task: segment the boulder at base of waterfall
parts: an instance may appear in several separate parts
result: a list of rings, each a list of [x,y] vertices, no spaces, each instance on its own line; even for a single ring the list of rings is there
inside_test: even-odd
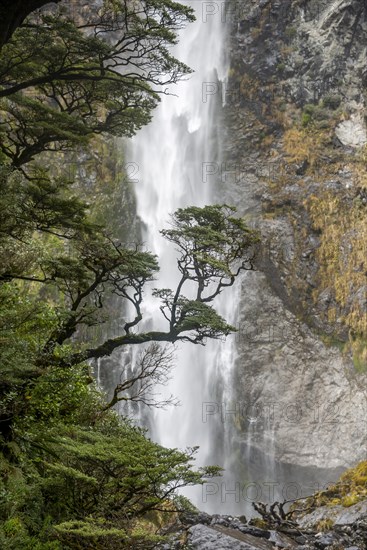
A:
[[[189,546],[196,549],[205,550],[274,550],[274,545],[265,539],[261,539],[248,534],[245,534],[235,530],[223,527],[212,527],[200,524],[194,526],[189,529],[188,540]]]

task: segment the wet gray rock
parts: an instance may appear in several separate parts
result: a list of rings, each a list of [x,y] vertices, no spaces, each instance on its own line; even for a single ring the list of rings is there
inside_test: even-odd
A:
[[[342,518],[340,506],[326,507],[320,508],[320,514],[308,514],[305,518],[292,526],[285,524],[279,525],[277,529],[260,529],[246,522],[244,517],[235,517],[216,514],[212,516],[201,513],[186,513],[180,514],[181,520],[169,529],[171,540],[157,546],[162,550],[296,550],[338,550],[350,548],[350,550],[367,550],[367,516],[365,512],[367,501],[363,501],[360,506],[356,508],[344,519],[351,522],[354,517],[354,522],[343,525],[336,525],[325,531],[317,532],[311,528],[316,520],[334,518],[330,513],[335,507],[335,517]],[[200,518],[205,520],[206,524],[200,523]],[[325,515],[327,507],[329,514]]]
[[[193,548],[200,550],[273,550],[273,545],[265,540],[233,531],[222,532],[212,527],[199,524],[190,528],[188,536],[188,543]]]
[[[339,538],[335,533],[331,532],[328,533],[322,534],[321,533],[318,537],[315,543],[316,547],[322,549],[326,548],[332,545],[340,540],[340,536]]]
[[[367,501],[363,501],[347,508],[343,508],[337,516],[335,520],[335,525],[349,525],[353,524],[362,520],[367,520]]]
[[[335,130],[336,135],[343,145],[351,146],[356,148],[361,147],[367,143],[367,133],[366,124],[362,113],[353,113],[349,119],[338,124]]]
[[[282,549],[289,549],[298,548],[298,546],[297,542],[293,540],[288,536],[282,533],[275,531],[271,531],[269,540],[274,544],[275,544],[277,548]]]
[[[189,525],[202,524],[206,525],[210,524],[213,520],[212,516],[204,512],[185,512],[181,514],[180,515],[180,521],[185,525]]]
[[[306,515],[302,518],[300,518],[298,522],[301,528],[311,528],[323,520],[332,520],[335,526],[347,526],[355,524],[361,521],[367,520],[367,500],[364,500],[346,508],[340,505],[331,506],[323,506],[318,508],[311,513]]]

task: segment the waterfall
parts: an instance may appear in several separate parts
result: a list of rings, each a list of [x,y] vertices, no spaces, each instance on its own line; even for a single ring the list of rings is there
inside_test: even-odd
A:
[[[172,394],[182,403],[180,407],[155,410],[142,407],[130,409],[148,429],[151,438],[164,446],[183,449],[188,446],[200,446],[196,465],[218,464],[226,468],[223,477],[212,481],[203,488],[192,488],[185,493],[197,507],[208,512],[253,515],[252,502],[281,500],[291,495],[304,496],[335,477],[335,471],[328,468],[324,458],[331,438],[327,428],[316,425],[311,405],[324,398],[322,391],[335,383],[324,380],[319,388],[313,382],[323,377],[333,364],[347,390],[343,361],[322,346],[316,337],[291,313],[268,281],[266,274],[261,271],[245,273],[242,280],[218,297],[214,306],[228,322],[240,328],[239,336],[229,336],[225,342],[209,341],[205,348],[188,343],[177,345],[173,375],[168,387],[164,388],[163,400]],[[157,255],[161,271],[150,288],[175,288],[179,279],[174,248],[164,240],[158,231],[169,224],[169,215],[179,207],[225,202],[236,205],[251,223],[259,221],[261,180],[268,177],[261,166],[262,156],[252,147],[247,147],[242,128],[247,128],[244,112],[236,112],[236,92],[229,113],[228,124],[222,126],[222,98],[220,82],[226,81],[227,69],[225,54],[226,21],[221,9],[225,3],[190,1],[196,11],[197,21],[183,30],[173,54],[196,72],[168,90],[172,95],[164,95],[149,124],[133,139],[127,155],[127,168],[134,183],[144,248]],[[140,331],[166,330],[167,326],[159,308],[160,303],[147,289],[144,296],[143,319],[139,326]],[[137,346],[120,351],[118,373],[111,364],[108,387],[114,387],[113,377],[132,368],[141,347]],[[300,394],[305,417],[302,426],[287,417],[288,407],[299,409]],[[318,466],[313,465],[313,445],[319,450]],[[325,439],[314,443],[319,428]],[[239,171],[225,165],[231,159]],[[343,453],[350,456],[344,444]],[[335,399],[342,401],[337,391]]]
[[[224,53],[225,22],[220,10],[208,10],[208,3],[190,2],[196,10],[197,21],[182,31],[178,45],[174,49],[174,55],[194,70],[193,74],[170,89],[171,95],[164,95],[149,125],[141,130],[133,140],[129,158],[133,162],[138,215],[142,221],[144,246],[159,257],[160,275],[152,286],[158,288],[175,288],[178,280],[174,248],[161,237],[158,231],[169,224],[169,215],[178,208],[193,205],[201,206],[224,200],[217,194],[220,159],[220,134],[219,123],[222,100],[220,82],[226,78],[226,65]],[[200,446],[197,465],[225,463],[224,425],[219,414],[219,405],[228,389],[227,379],[234,362],[234,337],[230,336],[225,342],[210,342],[204,347],[185,343],[176,347],[174,372],[166,392],[178,398],[181,407],[144,411],[145,422],[153,439],[167,447]],[[144,329],[165,327],[165,321],[159,309],[160,302],[146,292],[143,311]],[[215,305],[229,322],[235,323],[236,301],[235,291],[231,287]],[[199,508],[218,512],[218,502],[204,498],[200,487],[191,489],[186,493]],[[208,422],[208,415],[217,415],[213,422]]]
[[[178,208],[193,205],[201,206],[217,202],[231,202],[231,194],[236,186],[236,174],[228,168],[222,155],[221,140],[225,134],[221,125],[222,105],[221,83],[226,80],[227,68],[224,52],[226,24],[221,10],[205,11],[210,3],[192,2],[198,20],[183,31],[173,54],[194,70],[193,74],[170,89],[171,95],[164,95],[149,125],[142,129],[132,141],[128,157],[133,173],[138,215],[141,221],[144,247],[158,256],[160,268],[158,279],[152,283],[151,288],[176,288],[179,278],[174,247],[163,238],[158,231],[169,224],[171,214]],[[183,492],[199,509],[212,513],[220,513],[253,515],[252,502],[258,495],[258,487],[264,489],[263,482],[271,481],[273,472],[274,436],[273,426],[252,426],[251,410],[244,418],[243,403],[235,403],[233,388],[236,383],[237,345],[239,336],[231,335],[224,341],[208,341],[205,347],[185,343],[176,346],[175,365],[171,380],[162,393],[162,401],[172,395],[179,400],[180,406],[163,409],[132,408],[147,429],[151,438],[166,447],[183,449],[187,447],[199,446],[196,466],[217,464],[225,468],[223,476],[211,481],[206,486],[187,489]],[[219,313],[233,325],[238,327],[241,285],[240,281],[220,295],[214,304]],[[160,302],[146,290],[143,305],[142,331],[167,329],[167,323],[159,310]],[[268,442],[268,455],[259,457],[254,444],[259,436]],[[134,346],[122,361],[134,364],[140,350]]]

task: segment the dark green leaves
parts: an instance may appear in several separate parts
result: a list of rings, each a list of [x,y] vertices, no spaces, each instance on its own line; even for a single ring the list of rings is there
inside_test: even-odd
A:
[[[191,70],[169,53],[169,46],[176,43],[177,31],[194,18],[191,8],[166,0],[143,0],[143,2],[107,2],[100,8],[93,6],[83,12],[83,22],[72,11],[53,15],[41,12],[16,31],[10,41],[2,49],[0,60],[0,98],[4,98],[0,107],[3,113],[0,126],[1,150],[17,166],[22,166],[44,151],[66,150],[76,145],[85,144],[92,135],[104,133],[119,136],[131,136],[150,120],[151,114],[167,84],[176,82]]]
[[[162,234],[171,242],[175,243],[181,256],[178,263],[180,271],[187,274],[190,279],[198,281],[200,277],[205,285],[209,278],[231,278],[234,269],[238,269],[238,260],[244,265],[244,262],[251,263],[251,247],[259,241],[256,233],[250,230],[242,219],[234,216],[236,208],[225,205],[211,205],[203,208],[193,207],[178,210],[172,217],[172,229],[163,230]]]
[[[172,217],[172,228],[160,231],[167,239],[175,244],[179,255],[177,265],[182,277],[176,290],[166,289],[155,290],[155,295],[162,300],[161,311],[170,324],[170,330],[181,338],[200,343],[207,338],[217,338],[225,336],[235,329],[224,321],[208,304],[227,287],[232,285],[242,270],[253,269],[256,247],[259,240],[257,233],[246,226],[244,220],[235,216],[236,208],[225,205],[212,205],[203,207],[191,207],[177,210]]]
[[[226,323],[224,319],[210,306],[199,301],[188,300],[181,297],[177,302],[178,310],[177,308],[178,320],[175,326],[175,330],[179,333],[191,333],[191,336],[187,334],[187,339],[192,340],[197,343],[201,342],[208,338],[214,339],[226,336],[237,329]]]

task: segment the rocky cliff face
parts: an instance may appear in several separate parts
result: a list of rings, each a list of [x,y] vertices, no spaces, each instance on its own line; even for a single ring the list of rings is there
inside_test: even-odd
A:
[[[231,28],[229,47],[231,63],[230,78],[226,89],[225,126],[225,162],[222,166],[222,179],[227,201],[235,204],[262,233],[263,248],[257,271],[248,273],[242,281],[240,330],[238,334],[238,360],[233,382],[236,414],[228,417],[236,452],[242,464],[253,461],[255,470],[261,460],[281,478],[327,480],[338,471],[366,457],[367,431],[366,373],[367,369],[367,134],[366,129],[367,3],[360,0],[241,0],[227,3],[226,19]]]

